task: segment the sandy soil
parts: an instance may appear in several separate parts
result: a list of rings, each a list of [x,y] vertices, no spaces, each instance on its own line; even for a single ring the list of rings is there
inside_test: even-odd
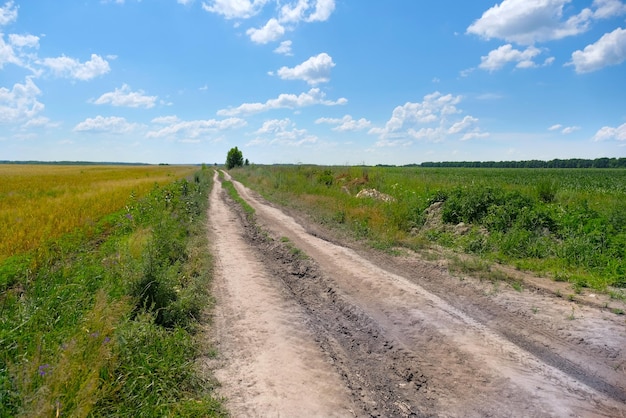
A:
[[[236,182],[240,194],[257,210],[253,225],[228,200],[217,181],[210,202],[210,234],[217,261],[214,288],[217,301],[214,317],[215,340],[220,354],[212,365],[232,416],[429,416],[626,417],[626,323],[623,315],[616,315],[598,303],[576,303],[529,284],[521,293],[507,285],[451,276],[444,268],[413,255],[391,256],[360,247],[358,243],[345,242],[302,217],[274,207]]]

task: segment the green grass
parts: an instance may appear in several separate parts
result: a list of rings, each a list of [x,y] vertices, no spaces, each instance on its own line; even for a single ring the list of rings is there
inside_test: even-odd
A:
[[[212,384],[195,372],[194,361],[200,353],[195,337],[202,311],[211,299],[205,290],[210,279],[211,260],[207,252],[205,221],[211,175],[203,170],[190,179],[178,181],[166,186],[158,186],[144,199],[131,199],[123,211],[106,216],[87,234],[80,230],[47,243],[35,251],[5,260],[0,266],[4,279],[0,302],[0,417],[19,416],[189,416],[224,416],[224,409],[212,396]]]
[[[288,249],[291,254],[292,255],[296,258],[301,260],[305,260],[309,258],[308,255],[298,248],[292,243],[288,237],[282,237],[280,238],[280,242],[284,244]]]
[[[241,205],[244,211],[248,217],[253,216],[255,212],[254,208],[253,208],[243,199],[239,195],[231,181],[222,180],[222,185],[226,190],[231,198]]]
[[[269,200],[307,212],[318,222],[346,232],[376,248],[407,247],[418,251],[433,245],[443,246],[458,252],[472,254],[487,263],[496,262],[507,264],[558,280],[566,280],[579,288],[600,289],[626,287],[626,169],[503,169],[379,167],[257,166],[231,170],[233,177],[259,192]],[[363,188],[374,188],[395,198],[394,203],[354,197]],[[426,210],[438,201],[441,206],[433,215]]]

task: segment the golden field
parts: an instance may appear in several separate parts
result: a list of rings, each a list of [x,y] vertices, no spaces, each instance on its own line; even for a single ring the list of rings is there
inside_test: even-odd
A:
[[[83,226],[93,224],[102,217],[119,210],[127,204],[131,196],[140,197],[146,194],[157,184],[166,184],[193,174],[199,168],[192,166],[154,166],[72,165],[8,165],[0,165],[0,262],[10,256],[37,248],[43,241],[57,237]]]

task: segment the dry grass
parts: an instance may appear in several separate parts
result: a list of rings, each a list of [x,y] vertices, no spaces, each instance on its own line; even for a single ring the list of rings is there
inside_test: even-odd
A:
[[[163,185],[192,174],[198,168],[191,166],[116,166],[0,165],[0,247],[0,262],[10,256],[32,250],[47,240],[56,238],[77,228],[93,224],[102,217],[123,208],[131,196],[141,197],[151,190],[155,184]]]

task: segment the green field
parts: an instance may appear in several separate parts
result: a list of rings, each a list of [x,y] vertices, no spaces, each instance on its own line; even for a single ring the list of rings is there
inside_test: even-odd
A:
[[[279,166],[253,166],[232,170],[233,176],[273,201],[305,211],[318,221],[330,226],[343,229],[378,248],[389,249],[404,247],[417,250],[442,248],[473,255],[486,263],[506,264],[560,281],[569,281],[578,289],[585,287],[610,291],[614,288],[626,287],[626,169],[517,169],[471,168],[363,167]],[[359,190],[375,189],[392,197],[391,201],[355,197]]]
[[[16,213],[46,213],[42,211],[29,211],[29,206],[44,207],[51,201],[58,203],[48,209],[54,214],[27,225],[38,225],[49,233],[37,236],[36,245],[17,251],[13,248],[0,259],[0,417],[48,417],[61,416],[84,417],[224,416],[223,407],[212,396],[213,382],[198,374],[195,362],[199,355],[206,355],[207,348],[201,348],[195,337],[202,314],[210,303],[208,291],[212,262],[207,250],[206,213],[213,171],[198,168],[136,167],[55,167],[23,167],[11,173],[24,184],[34,184],[43,177],[50,179],[47,192],[40,187],[4,193],[2,199],[13,199]],[[45,222],[67,214],[64,208],[78,207],[82,217],[75,219],[67,230],[54,230]],[[4,183],[2,191],[15,184]]]

